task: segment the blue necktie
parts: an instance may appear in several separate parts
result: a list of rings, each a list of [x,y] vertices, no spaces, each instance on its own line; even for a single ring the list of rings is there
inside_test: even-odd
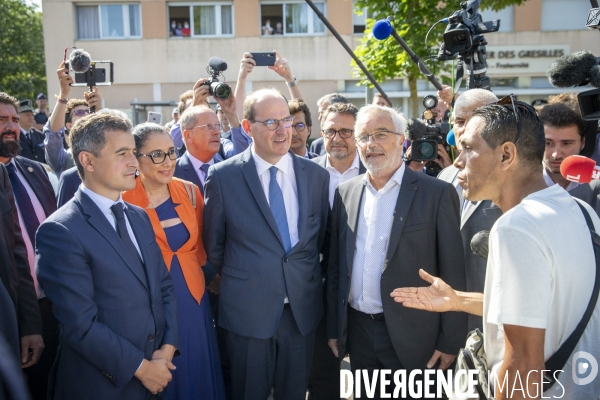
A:
[[[291,250],[291,242],[283,194],[279,185],[276,179],[278,168],[274,166],[269,169],[270,174],[269,193],[269,205],[281,236],[286,254]]]
[[[203,180],[204,184],[200,187],[201,192],[204,197],[204,186],[206,183],[206,179],[208,174],[208,170],[210,166],[209,164],[202,164],[200,167],[200,169],[203,173]]]
[[[28,193],[25,187],[17,175],[14,164],[11,163],[6,165],[16,201],[23,221],[24,221],[26,231],[33,246],[35,246],[35,234],[40,224],[40,223]]]

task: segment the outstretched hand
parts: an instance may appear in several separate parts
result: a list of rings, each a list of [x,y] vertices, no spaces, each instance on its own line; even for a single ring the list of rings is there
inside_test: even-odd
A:
[[[433,276],[420,268],[419,273],[421,278],[432,285],[425,287],[408,287],[395,289],[390,295],[395,301],[402,304],[406,307],[433,312],[443,312],[455,310],[455,306],[457,295],[453,288],[446,284],[442,279]]]

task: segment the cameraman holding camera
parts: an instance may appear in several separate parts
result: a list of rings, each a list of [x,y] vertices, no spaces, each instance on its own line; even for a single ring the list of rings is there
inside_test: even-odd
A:
[[[89,114],[91,108],[100,109],[102,106],[102,101],[96,86],[91,93],[85,91],[84,95],[85,99],[68,99],[73,81],[73,77],[69,74],[64,61],[60,65],[56,72],[59,80],[60,88],[60,93],[56,98],[57,102],[49,120],[43,128],[43,132],[46,138],[44,142],[45,146],[46,161],[54,171],[58,178],[66,170],[75,165],[70,152],[65,150],[64,143],[65,136],[68,135],[68,131],[77,120]]]

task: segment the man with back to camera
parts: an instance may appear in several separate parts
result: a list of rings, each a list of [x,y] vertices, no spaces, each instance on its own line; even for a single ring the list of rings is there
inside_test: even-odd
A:
[[[274,387],[276,399],[296,400],[305,399],[317,326],[321,318],[323,297],[319,252],[325,235],[328,210],[328,173],[319,166],[290,152],[292,117],[286,100],[277,90],[260,89],[247,96],[244,103],[244,129],[253,140],[252,145],[243,154],[209,168],[205,191],[204,226],[203,240],[209,261],[221,275],[218,324],[226,330],[227,344],[231,365],[232,399],[267,399]]]
[[[328,268],[328,326],[329,344],[334,354],[341,359],[349,352],[352,370],[365,370],[372,377],[375,370],[388,369],[394,371],[405,370],[408,377],[412,371],[435,368],[446,369],[453,361],[466,335],[466,316],[422,313],[397,306],[388,295],[398,284],[408,282],[418,283],[417,271],[421,268],[440,273],[460,287],[466,287],[462,245],[459,232],[458,196],[452,185],[406,168],[402,156],[406,119],[392,108],[369,105],[362,108],[357,114],[354,137],[367,172],[340,185],[336,191],[329,229],[331,244]],[[378,380],[375,398],[383,397]],[[423,384],[421,375],[416,377],[417,385]],[[365,393],[363,380],[361,393]]]
[[[135,188],[135,173],[138,166],[131,126],[125,119],[109,114],[95,114],[78,122],[70,132],[73,154],[82,183],[74,198],[40,225],[36,238],[38,278],[53,306],[54,314],[61,326],[60,346],[49,388],[49,395],[55,399],[148,399],[164,389],[171,379],[172,359],[178,345],[178,333],[173,285],[147,215],[143,210],[122,201],[121,192]]]
[[[467,291],[476,292],[482,292],[484,287],[487,259],[474,254],[471,248],[471,241],[478,232],[491,230],[492,226],[503,212],[489,200],[473,202],[464,199],[458,180],[459,169],[451,165],[441,171],[438,178],[454,185],[459,196],[461,215],[461,234],[464,252]],[[466,122],[476,108],[497,102],[497,98],[492,92],[482,89],[470,89],[461,94],[456,100],[453,112],[453,128],[457,144],[465,130]],[[483,322],[480,316],[468,315],[468,331],[478,328],[483,330]]]
[[[570,356],[552,388],[541,395],[541,370],[546,370],[545,362],[555,353],[580,322],[589,303],[596,276],[596,263],[589,230],[581,209],[574,199],[559,185],[548,187],[544,179],[542,162],[545,148],[544,126],[532,107],[525,103],[512,100],[512,95],[495,104],[477,108],[468,122],[464,133],[459,140],[462,150],[454,165],[460,170],[458,176],[465,198],[471,201],[490,199],[505,213],[496,221],[490,233],[486,281],[483,293],[461,292],[424,271],[418,273],[432,286],[395,289],[391,295],[404,306],[436,312],[459,311],[484,316],[484,343],[488,367],[498,379],[495,399],[519,399],[532,397],[576,399],[597,399],[600,394],[600,378],[584,385],[577,384],[574,367],[580,362]],[[596,305],[591,318],[574,351],[585,351],[600,360],[600,349],[597,338],[600,333],[600,308]],[[596,232],[600,227],[600,221],[591,208],[584,203],[583,207],[593,222]],[[524,390],[509,391],[515,384]]]

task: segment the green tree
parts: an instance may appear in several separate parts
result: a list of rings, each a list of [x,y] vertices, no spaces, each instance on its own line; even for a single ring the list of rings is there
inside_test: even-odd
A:
[[[42,24],[42,13],[33,6],[26,4],[24,0],[0,0],[0,90],[8,93],[18,99],[29,99],[34,100],[37,93],[46,91],[46,81],[44,47]]]
[[[425,39],[427,32],[435,22],[447,17],[460,8],[460,1],[418,0],[356,0],[355,6],[358,13],[366,8],[368,12],[365,33],[359,45],[355,50],[356,54],[379,83],[397,77],[407,77],[409,84],[410,92],[411,110],[418,110],[419,100],[417,90],[417,79],[426,79],[420,72],[417,66],[408,55],[392,37],[382,41],[375,39],[371,34],[373,24],[378,20],[390,17],[392,25],[407,44],[423,61],[434,74],[438,80],[442,80],[447,84],[451,62],[430,61],[426,46]],[[479,13],[486,9],[500,10],[508,6],[520,4],[527,0],[482,0]],[[432,46],[437,50],[442,40],[443,33],[447,25],[441,23],[431,30],[428,40],[429,52]],[[362,80],[358,84],[372,86],[359,68],[352,61],[354,75]],[[446,73],[445,79],[440,79],[442,71]],[[482,14],[485,21],[485,14]]]

